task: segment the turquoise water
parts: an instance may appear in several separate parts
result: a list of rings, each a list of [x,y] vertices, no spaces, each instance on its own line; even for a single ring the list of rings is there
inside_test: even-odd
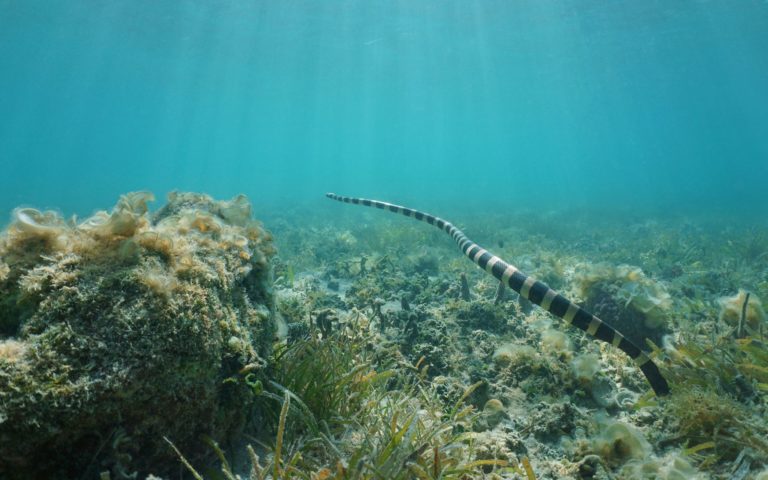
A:
[[[379,198],[443,211],[462,201],[486,208],[605,206],[680,213],[717,211],[756,218],[768,212],[768,3],[761,1],[227,1],[113,1],[0,0],[0,213],[22,204],[82,214],[111,206],[120,193],[147,188],[160,196],[173,189],[203,191],[222,198],[244,192],[265,210],[290,202],[325,205],[324,192]]]

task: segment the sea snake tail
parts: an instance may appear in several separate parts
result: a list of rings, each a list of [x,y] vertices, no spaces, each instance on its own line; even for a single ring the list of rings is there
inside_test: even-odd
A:
[[[669,386],[657,366],[637,345],[626,338],[614,328],[553,290],[544,283],[522,273],[514,266],[507,263],[470,240],[463,232],[449,222],[433,215],[409,208],[381,201],[343,196],[328,192],[327,197],[341,202],[372,207],[404,215],[437,227],[451,236],[465,255],[481,268],[527,299],[568,323],[584,331],[596,339],[609,343],[626,353],[641,370],[654,392],[660,396],[669,393]]]

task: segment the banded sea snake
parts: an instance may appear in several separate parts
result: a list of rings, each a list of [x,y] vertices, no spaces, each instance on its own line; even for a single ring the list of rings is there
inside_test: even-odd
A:
[[[464,254],[481,268],[528,300],[568,323],[584,331],[594,338],[611,344],[627,354],[641,370],[654,392],[659,396],[669,394],[669,386],[655,363],[634,343],[623,336],[619,331],[550,288],[544,283],[522,273],[514,266],[494,255],[472,241],[459,229],[449,222],[433,215],[409,208],[381,201],[337,195],[333,193],[326,193],[327,197],[341,202],[367,206],[398,213],[435,226],[452,237]]]

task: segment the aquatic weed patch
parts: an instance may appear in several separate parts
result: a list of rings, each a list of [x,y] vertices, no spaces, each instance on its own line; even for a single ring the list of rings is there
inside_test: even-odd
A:
[[[728,334],[714,339],[703,337],[685,337],[676,345],[670,347],[672,361],[666,370],[677,386],[676,391],[663,406],[668,421],[673,425],[671,437],[665,442],[679,444],[694,451],[703,465],[717,468],[717,461],[734,461],[743,451],[763,464],[768,463],[768,423],[765,416],[768,411],[768,349],[763,341],[752,337],[737,339]]]
[[[474,449],[472,429],[480,414],[464,402],[479,385],[470,386],[452,405],[446,405],[439,400],[418,367],[402,362],[395,352],[380,351],[376,356],[363,353],[376,351],[370,342],[375,339],[359,333],[337,332],[324,338],[314,332],[291,346],[278,348],[274,367],[275,377],[284,380],[286,386],[273,381],[262,395],[272,406],[273,414],[261,418],[269,423],[268,436],[260,435],[259,440],[267,453],[263,460],[248,446],[250,478],[315,479],[443,479],[484,478],[489,471],[503,472],[509,462],[504,459],[478,458]],[[226,478],[239,478],[218,445],[211,445],[220,457],[222,474]],[[183,456],[183,452],[177,451],[186,467],[198,478],[204,478]]]

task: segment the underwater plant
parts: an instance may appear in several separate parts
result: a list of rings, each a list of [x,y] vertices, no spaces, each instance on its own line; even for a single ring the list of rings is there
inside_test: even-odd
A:
[[[747,449],[764,465],[768,463],[768,423],[764,414],[768,389],[768,349],[761,339],[748,336],[744,338],[734,339],[729,333],[714,339],[682,337],[675,345],[666,346],[671,362],[665,368],[665,373],[679,385],[680,389],[668,398],[663,405],[664,414],[674,434],[667,443],[680,444],[688,448],[696,448],[701,465],[710,466],[722,459],[733,461]]]
[[[611,344],[623,351],[635,362],[657,395],[665,395],[669,393],[669,386],[656,364],[635,344],[611,326],[564,297],[533,277],[527,276],[514,267],[473,242],[460,230],[444,219],[406,207],[374,200],[340,196],[333,193],[327,193],[328,198],[345,203],[351,203],[386,210],[422,221],[443,230],[452,237],[464,254],[481,268],[517,292],[522,297],[540,306],[554,315],[561,318],[597,339]]]
[[[228,479],[244,478],[235,472],[248,471],[251,479],[320,479],[403,480],[416,478],[428,480],[455,480],[473,478],[498,478],[490,475],[511,472],[524,473],[515,459],[479,458],[474,446],[473,426],[482,416],[474,407],[465,403],[479,384],[471,385],[449,406],[441,402],[429,384],[419,364],[413,365],[403,362],[397,351],[387,347],[376,347],[378,339],[360,329],[337,330],[324,338],[313,328],[307,336],[290,345],[279,344],[275,351],[272,373],[265,372],[265,378],[279,379],[290,385],[291,389],[272,380],[265,386],[257,420],[261,436],[254,439],[261,446],[260,453],[248,446],[247,466],[231,465],[217,444],[209,443],[220,459],[222,476]],[[178,457],[195,478],[206,478],[183,457],[182,449],[177,449]]]

